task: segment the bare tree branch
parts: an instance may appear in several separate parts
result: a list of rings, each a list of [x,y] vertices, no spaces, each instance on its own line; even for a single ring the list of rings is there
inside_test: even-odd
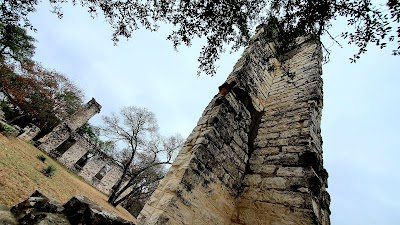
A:
[[[114,186],[109,197],[108,202],[115,206],[131,198],[138,198],[144,194],[138,192],[153,192],[156,185],[153,185],[164,176],[164,165],[168,165],[172,163],[176,151],[181,147],[183,140],[180,135],[176,135],[169,137],[164,137],[158,133],[158,128],[157,121],[153,113],[144,108],[129,106],[121,109],[119,115],[113,114],[103,117],[104,124],[101,129],[103,135],[112,140],[123,143],[124,147],[116,157],[121,164],[123,169],[123,173],[118,181]]]

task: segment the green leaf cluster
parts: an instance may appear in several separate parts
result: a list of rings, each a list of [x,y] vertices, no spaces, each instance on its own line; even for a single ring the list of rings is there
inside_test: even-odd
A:
[[[99,13],[103,14],[113,30],[112,40],[117,43],[120,37],[131,38],[134,31],[140,28],[156,31],[160,24],[168,23],[174,26],[167,38],[176,48],[182,44],[190,46],[195,38],[206,38],[206,44],[202,49],[198,58],[200,71],[210,75],[215,74],[216,68],[215,62],[219,59],[222,52],[230,45],[234,51],[247,45],[256,26],[264,23],[277,25],[269,32],[274,32],[278,26],[280,46],[290,46],[297,44],[292,42],[297,37],[306,35],[318,40],[321,35],[327,35],[339,44],[337,37],[328,33],[333,21],[340,17],[346,18],[349,27],[340,35],[349,43],[357,46],[358,50],[352,58],[354,62],[366,51],[369,44],[375,44],[382,48],[388,47],[388,42],[397,42],[393,50],[393,55],[399,55],[400,43],[400,0],[387,0],[384,5],[367,0],[200,0],[196,1],[182,0],[111,0],[107,1],[99,0],[70,0],[75,5],[80,5],[86,7],[91,15],[95,16]],[[38,3],[38,0],[28,0],[24,1],[4,1],[0,8],[0,22],[8,26],[25,27],[34,29],[29,20],[28,14],[34,11]],[[68,0],[50,0],[53,10],[60,18],[64,15],[60,6]],[[329,54],[330,49],[323,46],[324,50]],[[17,53],[19,48],[13,48]],[[24,55],[29,55],[29,51]]]

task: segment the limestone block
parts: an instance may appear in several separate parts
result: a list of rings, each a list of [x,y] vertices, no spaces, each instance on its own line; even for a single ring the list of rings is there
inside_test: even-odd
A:
[[[269,141],[268,139],[260,138],[257,137],[254,142],[254,148],[256,149],[269,147],[268,141]]]
[[[237,223],[240,224],[263,225],[268,224],[291,225],[295,224],[298,225],[307,225],[316,224],[312,219],[312,211],[290,207],[264,202],[255,202],[253,207],[245,207],[238,209],[237,216]]]
[[[244,184],[247,185],[255,186],[259,186],[260,182],[261,184],[262,178],[260,174],[247,174],[245,177]]]
[[[299,163],[299,158],[298,154],[294,153],[289,153],[285,154],[281,153],[283,154],[269,156],[265,157],[265,161],[264,162],[265,164],[274,165],[291,166],[300,164]]]
[[[243,162],[246,162],[248,157],[248,146],[241,147],[237,144],[234,142],[232,142],[228,145],[231,147],[232,151],[234,151],[238,156],[240,160],[241,158]]]
[[[305,168],[301,167],[279,167],[279,168],[276,173],[277,176],[290,177],[302,177],[306,175],[307,171]]]
[[[259,174],[267,176],[274,175],[277,168],[277,166],[273,165],[266,165],[264,164],[260,165],[252,161],[253,163],[250,164],[250,170],[257,174]],[[246,176],[248,176],[247,174]]]
[[[79,110],[70,117],[65,122],[72,131],[74,131],[80,127],[92,117],[98,113],[99,113],[101,109],[101,105],[99,103],[95,102],[97,101],[93,98],[87,103]]]
[[[298,136],[300,133],[301,132],[300,129],[291,129],[293,130],[289,130],[280,132],[280,138],[286,138],[296,136]]]
[[[286,185],[287,181],[285,178],[279,177],[266,177],[262,179],[260,187],[262,189],[260,190],[277,189],[286,189]]]
[[[280,133],[278,132],[274,133],[269,133],[265,135],[265,138],[270,139],[274,139],[279,137],[280,135]]]
[[[285,206],[289,206],[301,208],[310,208],[310,206],[306,205],[312,202],[307,202],[308,198],[309,199],[306,194],[298,192],[285,191],[281,190],[275,190],[269,189],[271,190],[264,190],[260,193],[255,194],[254,198],[256,196],[258,201],[263,201],[276,204],[280,204]]]
[[[309,147],[307,146],[283,146],[282,149],[283,152],[286,153],[298,153],[305,152],[309,151]]]
[[[263,148],[256,148],[258,149],[254,150],[253,155],[255,156],[257,155],[266,156],[279,154],[281,147],[267,147]]]

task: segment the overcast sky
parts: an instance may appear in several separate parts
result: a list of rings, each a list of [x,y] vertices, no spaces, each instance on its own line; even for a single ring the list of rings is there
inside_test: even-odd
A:
[[[64,73],[84,89],[87,101],[93,97],[103,106],[100,115],[105,115],[118,111],[121,107],[132,105],[148,108],[156,114],[162,133],[166,135],[180,132],[185,138],[195,126],[203,110],[218,90],[218,86],[225,81],[241,53],[225,54],[218,62],[219,68],[215,77],[196,75],[198,65],[197,60],[203,42],[197,39],[191,48],[181,47],[178,52],[174,51],[170,42],[165,40],[170,31],[165,27],[154,33],[143,30],[136,32],[130,41],[122,41],[116,47],[111,40],[111,31],[107,23],[101,18],[93,19],[80,7],[64,6],[64,18],[60,20],[50,12],[46,0],[32,17],[33,24],[39,31],[32,35],[38,40],[35,59],[47,67]],[[332,47],[331,62],[323,66],[324,92],[324,105],[322,123],[322,132],[324,143],[324,162],[329,174],[329,192],[331,196],[332,225],[400,225],[400,195],[398,190],[400,185],[399,147],[400,135],[400,99],[399,77],[400,57],[390,56],[390,49],[379,50],[373,47],[355,64],[350,64],[349,58],[357,50],[351,47],[340,48],[336,45]],[[344,28],[337,22],[332,33],[337,35]],[[94,124],[100,124],[102,117],[97,115],[90,121]],[[331,45],[330,41],[325,40],[324,44]]]

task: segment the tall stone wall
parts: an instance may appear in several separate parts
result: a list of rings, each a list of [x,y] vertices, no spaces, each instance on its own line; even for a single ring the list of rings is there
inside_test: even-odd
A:
[[[260,25],[256,34],[229,76],[225,84],[220,87],[220,91],[206,108],[196,127],[188,138],[183,148],[171,168],[139,215],[140,224],[300,224],[329,224],[329,196],[326,191],[327,183],[327,174],[322,165],[322,142],[320,134],[320,122],[322,105],[321,52],[319,45],[299,38],[300,47],[284,54],[277,56],[273,45],[265,41],[263,27]],[[294,78],[289,78],[289,74],[294,74]]]
[[[86,122],[92,117],[96,114],[100,112],[101,106],[93,97],[91,100],[69,118],[62,122],[53,129],[50,133],[46,135],[42,138],[38,140],[41,144],[37,147],[41,150],[48,153],[56,148],[69,138],[72,133]]]
[[[251,122],[251,115],[242,102],[238,101],[235,97],[230,95],[226,97],[216,95],[205,111],[192,133],[188,138],[183,148],[171,167],[165,179],[163,179],[141,213],[142,224],[226,224],[230,222],[234,206],[235,197],[239,193],[237,187],[241,184],[245,170],[245,163],[248,157],[247,138]]]
[[[274,69],[272,82],[261,118],[250,159],[248,163],[248,168],[243,185],[243,191],[235,203],[236,209],[232,219],[235,224],[329,224],[329,195],[326,191],[327,185],[327,173],[322,164],[322,139],[320,133],[320,126],[322,106],[322,78],[321,52],[318,45],[305,41],[299,48],[290,52],[283,65],[288,71]],[[287,72],[295,74],[293,78],[288,77]]]

